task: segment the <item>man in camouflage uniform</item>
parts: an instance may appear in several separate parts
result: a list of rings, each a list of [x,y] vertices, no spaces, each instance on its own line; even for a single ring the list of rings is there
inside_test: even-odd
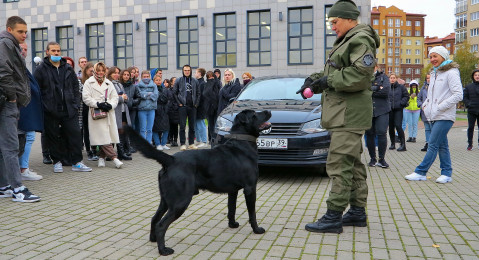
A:
[[[368,189],[366,181],[367,175],[365,165],[361,162],[362,144],[362,136],[366,130],[371,128],[372,109],[372,93],[370,89],[374,71],[376,50],[379,46],[379,37],[369,25],[358,24],[357,19],[360,13],[354,2],[350,0],[339,0],[333,5],[328,14],[330,24],[338,36],[330,53],[323,72],[313,74],[305,80],[304,86],[297,92],[302,94],[306,88],[311,88],[314,93],[322,93],[322,126],[331,132],[331,142],[327,162],[326,169],[332,181],[332,186],[327,203],[327,213],[315,223],[306,224],[306,230],[313,232],[332,233],[341,233],[343,230],[342,226],[366,226],[367,217],[365,211],[367,201]],[[351,207],[348,212],[342,216],[349,203]]]

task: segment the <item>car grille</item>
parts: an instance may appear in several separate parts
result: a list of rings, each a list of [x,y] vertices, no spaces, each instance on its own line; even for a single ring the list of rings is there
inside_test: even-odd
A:
[[[266,150],[262,149],[258,150],[259,160],[278,161],[282,161],[286,160],[293,161],[299,161],[316,160],[321,158],[325,158],[328,154],[323,154],[313,155],[314,149],[299,149],[277,150]]]
[[[297,135],[300,129],[302,124],[300,123],[285,123],[277,124],[273,123],[271,126],[271,132],[268,134],[267,135],[261,134],[262,136],[273,135]]]

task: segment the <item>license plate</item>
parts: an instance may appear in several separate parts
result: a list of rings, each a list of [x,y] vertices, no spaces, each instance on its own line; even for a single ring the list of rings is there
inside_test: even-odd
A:
[[[258,138],[257,141],[257,145],[258,149],[287,149],[288,147],[288,139],[278,138]]]

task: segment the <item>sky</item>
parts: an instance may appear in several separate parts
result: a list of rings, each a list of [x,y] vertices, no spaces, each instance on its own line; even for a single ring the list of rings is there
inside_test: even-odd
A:
[[[425,36],[437,36],[441,38],[446,36],[454,31],[455,15],[454,16],[455,0],[371,0],[371,6],[384,6],[389,7],[393,5],[409,13],[415,13],[426,14],[425,21]]]

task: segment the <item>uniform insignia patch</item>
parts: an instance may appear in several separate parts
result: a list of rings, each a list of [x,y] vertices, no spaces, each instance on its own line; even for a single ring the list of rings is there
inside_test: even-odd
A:
[[[368,67],[371,67],[374,63],[374,58],[371,54],[367,54],[363,56],[363,64]]]

